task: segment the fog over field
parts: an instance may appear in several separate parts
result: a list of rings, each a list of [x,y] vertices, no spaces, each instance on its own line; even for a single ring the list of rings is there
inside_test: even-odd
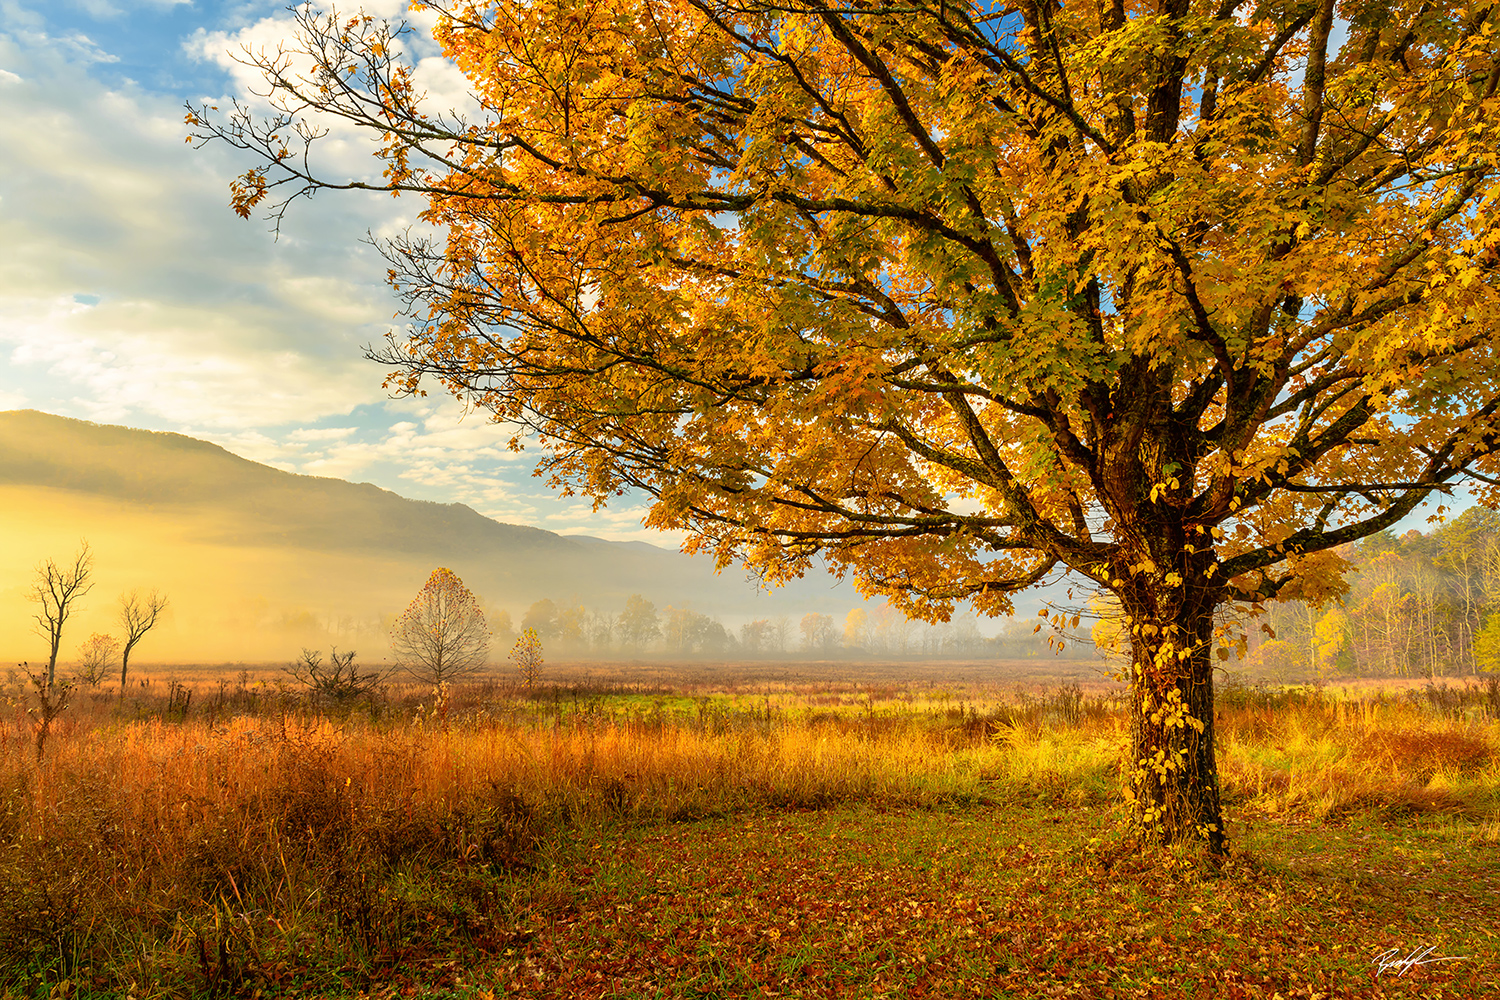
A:
[[[41,559],[70,560],[84,538],[94,551],[95,585],[68,626],[61,657],[68,660],[90,632],[111,630],[119,594],[133,588],[163,590],[171,599],[169,614],[136,654],[146,661],[249,661],[290,658],[303,646],[353,646],[372,661],[389,655],[383,622],[403,609],[436,566],[452,567],[492,612],[507,611],[517,623],[531,603],[545,597],[617,614],[631,594],[639,592],[658,606],[690,607],[734,627],[745,619],[817,612],[841,616],[862,600],[852,587],[824,576],[763,593],[736,567],[714,575],[711,561],[637,542],[612,542],[496,522],[463,505],[410,500],[371,485],[287,473],[237,457],[218,446],[180,435],[101,425],[25,410],[0,412],[0,596],[0,656],[32,660],[45,656],[45,643],[33,633],[28,592]]]

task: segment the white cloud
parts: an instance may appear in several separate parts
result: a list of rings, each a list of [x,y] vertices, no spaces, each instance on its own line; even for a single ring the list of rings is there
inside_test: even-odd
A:
[[[187,149],[179,107],[156,95],[100,88],[83,75],[66,52],[14,50],[5,54],[30,62],[13,112],[0,118],[0,188],[8,210],[0,218],[0,242],[23,251],[0,258],[0,350],[9,350],[12,378],[47,382],[55,396],[74,397],[92,419],[111,420],[138,412],[197,427],[270,426],[336,414],[378,394],[379,371],[361,359],[359,346],[383,335],[396,304],[380,282],[379,257],[358,241],[369,225],[385,221],[367,199],[330,199],[301,211],[278,246],[258,223],[244,224],[227,210],[227,179],[236,167],[221,151]]]
[[[621,500],[621,506],[592,510],[591,500],[573,500],[550,503],[540,519],[533,522],[538,526],[563,534],[581,534],[621,541],[643,541],[668,549],[678,548],[685,537],[684,532],[663,532],[644,528],[641,523],[649,511],[646,505],[626,500]],[[505,520],[503,516],[481,511],[500,520]],[[568,505],[558,510],[559,502]]]
[[[355,433],[357,429],[353,427],[337,427],[333,428],[300,428],[287,435],[288,440],[295,442],[306,442],[339,441]]]
[[[117,0],[113,3],[108,0],[71,0],[70,5],[97,19],[108,19],[117,18],[131,11],[143,9],[148,9],[160,11],[183,5],[191,6],[193,0]]]
[[[79,32],[74,32],[55,40],[59,46],[70,51],[74,58],[83,63],[112,63],[118,61],[118,57],[106,51],[88,36]]]
[[[10,36],[0,29],[0,62],[6,107],[0,122],[0,331],[0,408],[31,407],[92,420],[180,432],[213,441],[244,457],[290,471],[367,481],[421,499],[465,503],[497,519],[561,531],[674,543],[638,526],[643,510],[631,498],[595,514],[586,499],[560,500],[531,473],[539,454],[507,449],[514,428],[496,424],[447,397],[390,400],[381,387],[382,369],[362,359],[361,346],[380,341],[398,304],[383,283],[384,263],[362,240],[366,231],[389,234],[415,222],[418,201],[340,194],[298,203],[275,241],[262,221],[242,222],[227,209],[229,179],[251,165],[221,146],[188,148],[179,99],[130,85],[108,88],[89,76],[110,41],[98,46],[81,34],[67,40],[9,0],[0,0]],[[460,104],[468,93],[459,74],[438,58],[429,36],[409,43],[436,104]],[[284,38],[288,17],[245,19],[237,32],[201,30],[191,42],[204,58],[226,65],[207,45]],[[378,174],[363,137],[336,134],[330,163]],[[380,13],[401,14],[405,0],[379,0]],[[119,9],[137,9],[166,0],[115,0]]]
[[[15,0],[0,0],[0,21],[14,31],[25,30],[38,31],[45,26],[45,19],[37,12]]]
[[[111,18],[120,16],[124,13],[123,9],[107,2],[107,0],[74,0],[72,6],[76,7],[96,18]]]
[[[192,6],[192,0],[115,0],[113,4],[108,0],[69,0],[65,5],[77,10],[81,10],[99,21],[107,21],[137,10],[167,10],[180,6]],[[10,13],[7,7],[17,7],[21,4],[9,3],[0,8],[0,12]]]

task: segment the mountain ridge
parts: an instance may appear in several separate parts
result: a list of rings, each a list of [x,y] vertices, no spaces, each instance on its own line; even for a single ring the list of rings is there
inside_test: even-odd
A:
[[[145,503],[194,504],[213,502],[240,511],[253,535],[255,526],[274,534],[296,514],[276,491],[290,492],[304,510],[323,511],[291,540],[305,545],[338,549],[377,543],[405,550],[410,535],[391,520],[415,512],[425,515],[430,527],[477,533],[484,542],[548,547],[567,543],[563,536],[535,527],[501,522],[460,503],[445,504],[404,497],[374,484],[289,472],[239,456],[218,445],[173,432],[144,430],[91,422],[30,410],[0,411],[0,484],[43,485]],[[350,535],[346,512],[357,501],[379,517],[375,538]],[[198,468],[180,460],[185,453]],[[204,472],[213,473],[211,489]]]
[[[494,610],[506,609],[517,623],[531,603],[544,597],[616,614],[633,592],[663,606],[687,606],[728,620],[821,612],[840,614],[863,601],[848,584],[813,578],[767,593],[734,572],[714,573],[712,561],[640,542],[620,542],[501,522],[463,505],[411,499],[372,484],[278,470],[187,435],[102,424],[30,410],[0,411],[0,511],[9,529],[0,543],[0,580],[28,581],[41,558],[66,559],[83,536],[91,540],[102,579],[112,588],[160,586],[173,591],[185,650],[190,633],[221,657],[239,649],[280,650],[290,642],[289,622],[358,620],[374,642],[375,622],[404,608],[433,567],[449,566]],[[28,626],[22,586],[0,589],[0,640],[22,651]],[[101,611],[87,627],[106,627]]]

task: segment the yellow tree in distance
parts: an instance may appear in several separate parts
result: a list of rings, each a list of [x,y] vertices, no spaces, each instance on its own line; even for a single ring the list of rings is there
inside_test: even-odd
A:
[[[424,197],[423,221],[441,237],[401,236],[382,245],[413,323],[378,352],[397,390],[419,393],[426,378],[538,436],[552,484],[606,501],[628,489],[650,496],[649,526],[687,531],[688,545],[781,582],[823,561],[912,615],[944,620],[961,600],[990,615],[1013,611],[1012,594],[1063,574],[1119,605],[1133,709],[1126,792],[1144,840],[1225,849],[1214,741],[1214,667],[1245,644],[1222,611],[1289,597],[1324,603],[1343,589],[1337,547],[1390,526],[1465,480],[1495,503],[1500,331],[1497,8],[1487,2],[1182,0],[1001,6],[952,0],[870,5],[814,0],[491,0],[431,8],[445,55],[468,78],[473,114],[432,113],[417,94],[398,30],[378,20],[298,10],[301,46],[245,55],[263,71],[274,111],[188,109],[195,136],[223,140],[257,157],[230,194],[241,215],[326,188],[363,188]],[[319,174],[318,137],[334,118],[377,137],[386,173],[375,182]]]
[[[489,649],[490,632],[476,598],[451,569],[439,568],[433,571],[422,589],[392,627],[390,638],[398,665],[422,682],[439,685],[473,675],[485,665]]]
[[[540,671],[543,660],[541,638],[536,628],[526,628],[516,642],[509,655],[519,671],[523,686],[528,690],[534,689],[540,675]]]

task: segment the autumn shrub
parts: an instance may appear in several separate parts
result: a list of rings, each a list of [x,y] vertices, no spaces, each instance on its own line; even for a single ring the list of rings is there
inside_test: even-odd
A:
[[[509,655],[518,670],[523,687],[530,691],[535,689],[540,675],[540,670],[543,662],[542,645],[536,628],[526,628],[516,642]]]
[[[1475,773],[1496,762],[1500,750],[1475,732],[1452,729],[1402,729],[1398,730],[1378,730],[1370,733],[1356,746],[1355,757],[1393,771],[1406,771],[1419,780],[1428,780],[1440,772]]]
[[[371,699],[379,689],[385,675],[377,670],[366,670],[354,662],[357,653],[351,649],[341,653],[335,646],[330,652],[328,664],[324,664],[320,650],[303,649],[299,659],[283,670],[312,698],[323,705],[339,709],[347,708],[357,701]]]
[[[77,672],[75,676],[78,681],[91,687],[98,687],[110,674],[120,650],[121,645],[119,640],[107,634],[95,632],[80,646]]]

